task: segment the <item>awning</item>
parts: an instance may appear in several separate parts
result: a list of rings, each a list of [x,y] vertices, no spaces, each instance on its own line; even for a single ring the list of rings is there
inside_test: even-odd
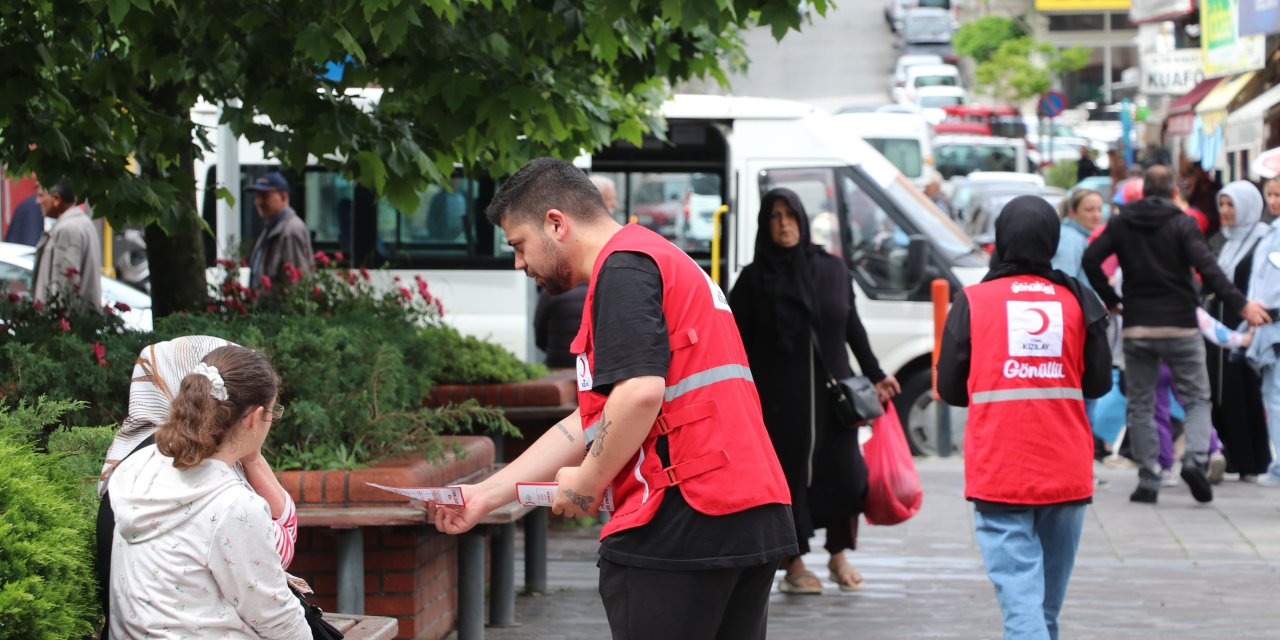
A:
[[[1174,115],[1193,111],[1197,103],[1198,103],[1224,79],[1221,77],[1216,77],[1201,81],[1186,94],[1174,101],[1170,106],[1168,111],[1170,115]]]
[[[1226,82],[1221,83],[1200,101],[1195,108],[1196,113],[1201,117],[1205,131],[1213,134],[1223,123],[1227,116],[1227,108],[1245,86],[1254,78],[1256,72],[1248,72],[1239,75]]]
[[[1274,106],[1280,105],[1280,84],[1259,95],[1235,111],[1230,112],[1226,120],[1225,144],[1228,149],[1261,145],[1263,141],[1263,123],[1266,112]]]

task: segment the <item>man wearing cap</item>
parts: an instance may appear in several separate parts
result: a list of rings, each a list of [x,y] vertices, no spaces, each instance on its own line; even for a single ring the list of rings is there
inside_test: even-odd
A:
[[[289,186],[284,176],[277,172],[270,172],[258,178],[245,189],[253,193],[254,206],[266,225],[257,239],[250,259],[251,277],[250,287],[257,292],[267,289],[279,282],[284,264],[289,263],[304,273],[312,271],[313,252],[309,232],[305,223],[289,205]],[[264,287],[264,276],[270,284]]]

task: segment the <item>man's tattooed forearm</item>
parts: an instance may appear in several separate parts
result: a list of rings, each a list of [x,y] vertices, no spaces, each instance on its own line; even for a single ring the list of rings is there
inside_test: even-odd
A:
[[[611,421],[608,420],[604,411],[602,409],[600,422],[601,426],[597,435],[592,444],[591,453],[593,457],[598,457],[603,454],[605,445],[605,440],[608,430],[611,426]]]
[[[565,488],[563,490],[570,501],[582,511],[587,512],[594,499],[592,496],[583,495],[579,494],[571,489]]]
[[[563,423],[558,423],[554,426],[568,439],[569,442],[574,442],[575,440],[573,436]]]

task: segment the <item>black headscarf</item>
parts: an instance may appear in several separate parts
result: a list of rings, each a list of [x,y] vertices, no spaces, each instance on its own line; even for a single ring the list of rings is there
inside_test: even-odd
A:
[[[1056,252],[1060,235],[1061,223],[1053,206],[1039,196],[1023,195],[1013,199],[1002,209],[995,223],[995,248],[990,261],[990,269],[982,282],[1018,275],[1031,275],[1044,278],[1071,291],[1079,302],[1087,327],[1108,314],[1095,295],[1086,289],[1074,278],[1051,266],[1051,259]]]
[[[755,261],[761,269],[761,291],[767,300],[772,300],[774,321],[780,346],[784,353],[794,353],[808,348],[811,341],[811,328],[817,328],[813,270],[816,257],[822,250],[811,242],[809,219],[799,195],[790,189],[778,188],[765,193],[761,201],[755,246]],[[796,215],[800,237],[799,243],[793,248],[782,248],[773,242],[771,230],[772,205],[779,199],[785,200]]]

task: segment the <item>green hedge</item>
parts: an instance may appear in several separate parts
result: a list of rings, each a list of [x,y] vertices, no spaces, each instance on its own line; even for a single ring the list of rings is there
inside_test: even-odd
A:
[[[92,635],[100,621],[93,567],[93,534],[96,497],[91,498],[93,489],[77,469],[100,463],[103,451],[86,452],[84,456],[39,453],[36,442],[62,415],[77,408],[77,402],[46,402],[42,399],[33,404],[20,403],[11,411],[0,410],[0,640],[80,639]],[[95,437],[102,443],[100,430]]]
[[[9,319],[11,337],[0,346],[0,370],[13,372],[0,380],[0,408],[41,395],[85,400],[88,404],[65,415],[61,424],[118,424],[126,414],[131,371],[136,356],[145,345],[186,335],[213,335],[266,352],[282,376],[281,403],[288,407],[284,417],[273,428],[265,450],[269,460],[278,468],[353,468],[402,451],[420,450],[430,455],[438,451],[438,433],[515,431],[500,410],[471,403],[435,410],[421,404],[434,383],[468,384],[524,381],[547,373],[543,366],[526,364],[496,345],[462,335],[442,322],[440,306],[422,280],[386,291],[375,288],[367,272],[328,268],[292,281],[274,283],[269,298],[260,298],[236,282],[234,266],[224,263],[227,277],[216,289],[205,313],[178,314],[156,320],[153,333],[125,332],[116,318],[84,318],[56,308],[36,310],[24,301],[0,300],[0,318]]]

